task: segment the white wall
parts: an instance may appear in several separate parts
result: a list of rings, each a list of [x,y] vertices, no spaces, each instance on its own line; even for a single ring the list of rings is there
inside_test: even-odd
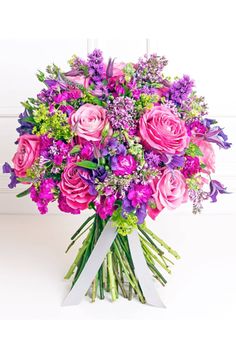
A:
[[[104,51],[105,59],[110,56],[119,58],[116,60],[135,60],[145,53],[147,49],[151,52],[157,52],[165,55],[169,60],[168,73],[173,76],[187,73],[195,79],[198,93],[206,96],[209,103],[209,116],[217,119],[221,126],[225,127],[231,141],[236,141],[236,114],[234,94],[234,81],[229,79],[227,74],[230,70],[228,65],[225,69],[225,75],[218,75],[219,66],[221,62],[221,57],[216,57],[214,49],[204,57],[204,63],[199,61],[199,56],[190,51],[179,51],[174,41],[170,46],[165,45],[165,40],[160,38],[158,42],[154,39],[147,42],[143,39],[137,40],[88,40],[83,39],[73,40],[10,40],[0,41],[0,149],[0,164],[11,160],[15,150],[14,142],[17,136],[15,130],[17,126],[17,116],[22,110],[19,102],[37,93],[41,87],[35,76],[37,69],[44,70],[47,64],[54,62],[66,70],[68,68],[67,60],[75,53],[85,57],[88,50],[99,47]],[[12,190],[7,189],[8,177],[0,172],[0,213],[33,213],[37,212],[35,205],[26,197],[19,200],[15,198],[15,194],[22,189],[22,185]],[[236,191],[235,183],[236,171],[235,146],[230,150],[226,151],[220,150],[217,155],[217,173],[215,178],[219,179],[227,186],[230,191]],[[217,204],[205,204],[205,213],[232,213],[235,206],[235,194],[220,197]],[[181,207],[176,213],[181,213],[192,210],[189,204]],[[56,207],[52,207],[49,212],[57,213]],[[225,91],[220,87],[228,87]]]

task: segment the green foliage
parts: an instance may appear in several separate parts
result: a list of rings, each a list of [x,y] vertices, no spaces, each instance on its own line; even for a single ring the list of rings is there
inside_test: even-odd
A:
[[[51,137],[57,140],[61,140],[68,141],[71,139],[72,135],[71,129],[67,118],[65,114],[58,110],[52,115],[49,114],[49,109],[44,104],[40,104],[38,109],[34,111],[34,120],[36,125],[33,129],[33,133],[37,135],[42,135],[46,134]]]
[[[82,160],[84,161],[80,161],[76,163],[77,166],[89,169],[95,169],[99,166],[97,164],[91,161],[87,160]]]
[[[39,70],[37,74],[36,75],[38,79],[40,82],[44,82],[46,77],[45,78],[45,74],[41,71]]]
[[[123,70],[125,74],[125,78],[126,82],[130,82],[130,81],[133,76],[135,72],[135,71],[134,67],[132,63],[128,63],[123,69]]]
[[[136,109],[140,112],[141,112],[147,109],[151,109],[153,107],[153,103],[154,103],[158,101],[158,95],[153,95],[141,94],[139,100],[138,99],[135,103]]]
[[[70,154],[70,155],[77,154],[80,150],[80,146],[78,145],[76,145],[71,149]]]
[[[189,146],[185,153],[187,155],[192,157],[199,156],[203,156],[203,154],[199,147],[195,144],[191,142],[190,142]]]
[[[122,236],[126,236],[131,233],[136,227],[137,229],[137,224],[138,220],[137,216],[132,213],[127,214],[127,216],[128,217],[124,218],[121,213],[122,210],[120,206],[119,208],[114,211],[112,217],[112,225],[117,228],[117,233]]]
[[[30,188],[32,187],[29,187],[29,188],[22,192],[16,195],[17,198],[20,198],[25,196],[29,194],[30,192]]]

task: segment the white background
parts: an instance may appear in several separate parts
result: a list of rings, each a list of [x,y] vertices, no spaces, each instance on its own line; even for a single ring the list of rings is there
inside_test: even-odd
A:
[[[83,344],[83,350],[89,351],[93,343],[105,351],[117,352],[124,349],[123,342],[128,337],[132,350],[136,349],[135,343],[149,351],[156,351],[161,348],[167,352],[171,348],[177,352],[186,353],[222,351],[229,353],[235,353],[232,331],[235,327],[236,306],[235,207],[235,194],[221,196],[217,205],[207,204],[202,216],[191,216],[191,205],[185,205],[175,212],[162,214],[153,226],[158,234],[172,244],[182,254],[182,259],[178,261],[166,287],[159,290],[167,306],[167,310],[160,310],[120,299],[116,304],[97,301],[94,305],[85,300],[79,307],[66,309],[59,306],[70,284],[63,282],[63,275],[73,258],[73,252],[65,257],[64,251],[70,236],[85,215],[78,217],[57,214],[54,207],[46,217],[37,216],[35,207],[27,200],[15,200],[14,193],[6,189],[6,179],[0,174],[0,285],[0,319],[71,319],[156,320],[154,322],[111,324],[103,323],[101,332],[91,324],[84,326],[83,336],[87,339],[87,345]],[[74,52],[85,56],[87,48],[86,37],[97,38],[90,46],[98,45],[103,50],[106,57],[115,56],[122,60],[134,60],[146,50],[145,38],[150,38],[150,50],[166,55],[169,60],[169,73],[173,75],[190,74],[195,80],[199,94],[206,95],[209,106],[209,116],[216,118],[226,129],[231,141],[235,143],[236,133],[235,83],[236,77],[235,64],[236,60],[235,41],[235,13],[233,1],[149,1],[143,2],[131,1],[84,3],[77,1],[13,1],[1,5],[0,44],[0,163],[10,159],[14,151],[16,116],[19,111],[19,102],[36,93],[39,87],[33,73],[53,61],[66,69],[66,61]],[[1,352],[8,353],[17,345],[22,351],[33,345],[33,352],[54,352],[59,346],[64,333],[53,323],[50,328],[56,327],[59,334],[55,339],[53,330],[50,330],[53,346],[42,344],[48,337],[40,326],[41,341],[37,332],[29,331],[30,336],[18,336],[21,325],[11,330],[11,336],[4,335],[0,345],[7,344]],[[231,151],[219,151],[216,178],[220,179],[231,191],[235,191],[236,164],[235,145]],[[68,349],[76,344],[77,351],[82,348],[81,326],[77,333],[72,330],[73,336],[60,348]],[[108,337],[114,338],[114,342],[104,345]],[[135,335],[131,330],[138,327],[139,336]],[[130,347],[126,341],[125,352]],[[95,339],[90,342],[88,336]],[[132,335],[126,336],[129,331]]]

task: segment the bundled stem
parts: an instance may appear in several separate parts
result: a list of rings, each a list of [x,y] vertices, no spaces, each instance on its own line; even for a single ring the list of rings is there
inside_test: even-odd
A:
[[[99,299],[105,299],[105,292],[110,292],[113,302],[118,298],[119,293],[130,301],[136,294],[140,302],[145,303],[145,299],[142,292],[140,285],[136,276],[128,241],[127,237],[121,236],[117,234],[116,238],[112,245],[97,274],[91,285],[91,301],[94,302],[99,292]],[[67,250],[68,251],[81,236],[88,233],[82,244],[73,263],[64,278],[69,279],[74,274],[72,286],[78,281],[81,273],[91,254],[93,249],[105,226],[107,221],[102,220],[97,214],[93,214],[84,222],[71,238],[72,241]],[[147,264],[153,275],[164,287],[166,280],[157,267],[159,266],[170,275],[171,271],[169,267],[173,262],[164,255],[164,250],[157,246],[156,241],[164,249],[177,259],[180,258],[177,252],[175,251],[143,224],[137,226],[139,231],[139,235],[142,247]]]

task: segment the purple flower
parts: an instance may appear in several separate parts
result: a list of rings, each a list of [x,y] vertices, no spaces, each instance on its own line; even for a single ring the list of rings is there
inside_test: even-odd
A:
[[[186,123],[186,125],[189,136],[193,135],[196,136],[203,136],[205,134],[207,130],[207,126],[202,122],[198,119],[196,119],[189,123]]]
[[[150,152],[145,152],[145,160],[148,165],[149,168],[158,168],[159,166],[160,161],[161,163],[160,154],[156,154],[156,153],[152,151]]]
[[[185,158],[185,162],[184,166],[181,171],[185,178],[189,178],[195,174],[199,172],[200,172],[201,168],[199,158],[197,157],[186,156]]]
[[[213,203],[217,201],[217,197],[218,193],[223,194],[228,194],[230,193],[226,191],[226,189],[219,181],[215,180],[211,180],[210,185],[210,191],[209,195],[211,198]]]
[[[105,148],[102,149],[102,156],[107,156],[107,155],[111,156],[118,155],[125,155],[127,151],[125,146],[119,142],[116,138],[111,138],[108,142]]]
[[[9,173],[10,175],[10,183],[8,185],[9,188],[11,189],[16,187],[16,183],[17,184],[19,183],[17,179],[17,177],[13,168],[12,168],[6,161],[2,167],[2,168],[3,173]]]
[[[177,81],[173,82],[169,89],[169,92],[166,94],[168,99],[175,103],[176,104],[180,105],[182,102],[183,101],[187,100],[187,99],[189,95],[192,91],[193,85],[194,87],[194,82],[192,81],[188,75],[184,75],[182,79],[180,79]]]
[[[137,120],[135,119],[136,113],[135,109],[134,100],[128,97],[118,97],[114,99],[114,101],[109,104],[107,108],[108,116],[109,121],[113,128],[117,130],[121,129],[132,130],[136,129],[137,125]]]
[[[204,136],[205,140],[206,140],[209,142],[215,143],[220,147],[226,149],[230,148],[232,144],[227,141],[228,139],[227,135],[223,132],[223,129],[218,126],[216,126],[208,131]]]
[[[137,165],[135,160],[132,155],[119,155],[117,156],[113,156],[111,159],[111,168],[114,172],[116,176],[120,176],[129,175],[133,173],[136,169]]]
[[[132,205],[130,200],[127,197],[123,199],[122,204],[122,215],[125,216],[125,213],[129,213],[133,211],[134,209],[134,207]]]
[[[140,206],[144,203],[146,204],[153,193],[152,188],[148,185],[138,184],[134,184],[129,190],[127,197],[131,202],[131,205],[134,207]]]
[[[138,219],[138,224],[143,224],[147,214],[146,208],[147,210],[146,204],[143,204],[137,209],[136,214],[136,215]]]
[[[150,56],[146,55],[142,58],[140,58],[137,65],[136,66],[136,70],[135,74],[137,82],[147,82],[156,83],[161,82],[163,81],[162,72],[163,68],[167,65],[168,62],[165,57],[161,57],[156,54],[151,54]]]
[[[173,169],[179,167],[183,167],[184,163],[184,156],[173,155],[170,160],[170,162],[166,165],[171,169]]]
[[[98,167],[95,171],[94,169],[92,172],[92,175],[94,179],[98,179],[100,182],[104,182],[104,181],[107,176],[107,172],[103,166]]]
[[[20,125],[16,130],[19,134],[20,136],[24,134],[32,134],[32,130],[34,126],[34,124],[28,121],[27,122],[27,117],[29,120],[30,115],[29,111],[25,110],[24,112],[20,114],[18,121]]]

